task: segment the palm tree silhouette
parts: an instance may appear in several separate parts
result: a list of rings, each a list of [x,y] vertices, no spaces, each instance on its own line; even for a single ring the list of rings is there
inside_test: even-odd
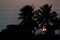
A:
[[[34,9],[33,6],[30,6],[28,5],[24,7],[20,10],[22,12],[18,15],[20,15],[19,19],[23,18],[23,21],[18,25],[21,26],[20,28],[22,32],[30,32],[35,29],[33,28],[36,27],[37,29],[38,25],[35,20],[32,19],[34,15],[34,11],[33,13]]]
[[[50,11],[51,11],[51,6],[49,6],[48,4],[45,5],[41,7],[40,8],[38,11],[40,15],[39,15],[39,19],[41,19],[39,20],[41,24],[41,22],[44,24],[42,25],[43,26],[45,23],[49,19]],[[41,20],[41,21],[40,20]]]
[[[57,16],[57,13],[55,11],[51,12],[51,7],[52,7],[52,5],[49,6],[48,4],[43,5],[42,7],[40,7],[40,9],[38,9],[38,11],[37,10],[38,14],[37,14],[37,17],[38,17],[37,22],[39,22],[40,25],[40,28],[46,27],[47,31],[49,31],[48,33],[50,33],[51,34],[51,32],[50,31],[57,29],[57,26],[60,26],[58,25],[58,21],[59,19],[56,17]],[[53,34],[53,33],[52,33]]]

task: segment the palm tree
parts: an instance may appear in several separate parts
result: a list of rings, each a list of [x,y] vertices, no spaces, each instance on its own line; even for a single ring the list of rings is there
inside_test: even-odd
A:
[[[44,5],[41,7],[39,7],[41,8],[37,10],[39,11],[36,12],[38,12],[37,16],[38,18],[37,22],[39,22],[40,26],[40,28],[45,27],[47,28],[47,31],[51,32],[49,31],[54,30],[58,27],[56,26],[60,26],[58,24],[58,20],[57,16],[56,18],[57,14],[55,11],[51,12],[51,9],[52,5],[48,6],[50,5],[46,4]]]
[[[22,32],[30,32],[35,29],[33,28],[36,27],[37,29],[38,25],[39,24],[35,23],[37,22],[32,19],[34,15],[34,11],[33,13],[34,9],[33,6],[30,6],[28,5],[24,7],[19,11],[22,12],[18,15],[20,15],[19,19],[21,19],[22,17],[23,20],[19,25]]]

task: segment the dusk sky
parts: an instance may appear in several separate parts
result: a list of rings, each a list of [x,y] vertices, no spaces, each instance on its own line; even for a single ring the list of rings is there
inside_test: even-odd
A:
[[[48,3],[50,6],[52,3],[52,11],[56,11],[60,16],[59,12],[60,14],[60,0],[0,0],[0,31],[5,28],[6,28],[6,25],[11,24],[19,24],[20,22],[18,19],[19,10],[24,6],[27,5],[32,5],[36,7],[37,10],[40,6],[41,6]]]

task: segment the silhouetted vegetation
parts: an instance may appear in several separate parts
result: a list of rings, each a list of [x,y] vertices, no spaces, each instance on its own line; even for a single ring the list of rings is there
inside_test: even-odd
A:
[[[39,27],[36,21],[34,19],[33,21],[34,11],[33,13],[34,9],[33,6],[30,6],[28,5],[24,7],[19,11],[22,13],[19,13],[20,17],[18,18],[21,19],[22,17],[23,20],[20,24],[16,25],[7,25],[7,29],[2,31],[3,32],[15,32],[28,33],[32,33],[32,29],[33,31],[35,26],[36,28]]]
[[[35,35],[33,36],[32,37],[36,36],[35,37],[35,39],[39,39],[43,40],[44,39],[49,40],[46,38],[49,38],[50,40],[54,38],[56,38],[59,36],[56,37],[54,31],[58,29],[60,29],[60,18],[56,17],[58,16],[56,11],[51,12],[52,5],[48,6],[50,5],[46,4],[44,5],[38,9],[39,10],[34,11],[34,7],[32,6],[27,5],[23,7],[20,11],[19,16],[21,16],[17,19],[20,19],[18,20],[23,19],[23,20],[20,24],[16,25],[7,25],[7,29],[6,29],[1,32],[18,32],[26,34],[24,33],[26,33],[30,35]],[[45,34],[42,34],[35,36],[36,29],[37,30],[41,29],[45,28],[46,28],[46,32],[43,33]],[[35,15],[36,15],[36,16],[35,17]],[[35,21],[35,19],[36,19],[36,20]],[[39,25],[40,25],[40,26],[39,27]],[[41,31],[42,31],[43,30],[41,30]],[[32,31],[33,31],[33,32],[32,33]],[[48,36],[47,37],[47,35],[48,35]],[[52,38],[50,38],[50,37],[51,37]],[[56,39],[56,40],[57,40],[58,39]]]
[[[57,13],[55,11],[51,12],[51,9],[52,5],[48,6],[50,5],[47,4],[41,7],[40,8],[38,11],[39,12],[38,16],[38,20],[36,20],[40,23],[40,27],[46,27],[50,34],[51,34],[51,32],[55,30],[60,26],[58,20],[59,20],[57,16]],[[52,34],[53,36],[54,31]],[[39,14],[40,14],[40,15],[39,16]]]
[[[37,29],[38,25],[35,20],[32,19],[34,15],[33,10],[34,12],[34,10],[33,6],[28,6],[28,5],[24,7],[20,10],[22,12],[18,15],[22,16],[18,18],[24,17],[23,18],[23,21],[18,25],[21,26],[22,26],[21,29],[22,32],[30,32],[35,29],[33,28],[36,27]],[[23,29],[23,30],[22,31],[22,29]]]

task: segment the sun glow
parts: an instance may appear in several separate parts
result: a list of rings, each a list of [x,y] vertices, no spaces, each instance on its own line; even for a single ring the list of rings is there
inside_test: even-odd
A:
[[[42,29],[43,32],[46,32],[47,30],[44,26]]]

